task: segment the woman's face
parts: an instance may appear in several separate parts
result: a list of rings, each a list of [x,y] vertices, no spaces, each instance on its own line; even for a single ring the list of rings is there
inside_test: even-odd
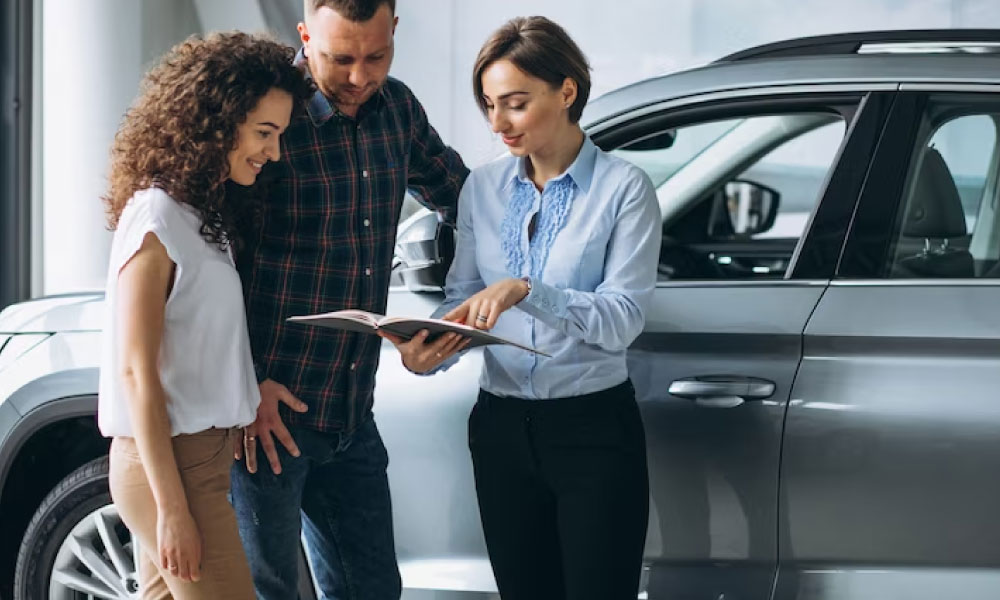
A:
[[[235,146],[228,154],[228,158],[230,170],[229,177],[235,183],[246,186],[252,185],[263,166],[268,160],[277,161],[280,156],[279,142],[280,136],[289,125],[293,101],[289,93],[278,88],[272,88],[259,100],[257,104],[247,115],[245,121],[238,126]]]
[[[508,60],[500,60],[488,66],[481,75],[481,80],[487,117],[493,131],[500,135],[512,154],[519,157],[543,153],[558,142],[559,134],[569,124],[568,109],[576,98],[576,83],[569,78],[560,86],[555,86],[525,73]]]

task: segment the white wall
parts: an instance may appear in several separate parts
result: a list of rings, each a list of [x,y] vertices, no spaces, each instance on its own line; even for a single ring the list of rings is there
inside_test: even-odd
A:
[[[109,147],[120,117],[133,95],[141,73],[140,40],[142,30],[141,5],[129,0],[93,0],[86,2],[71,0],[48,0],[42,3],[42,60],[41,135],[33,139],[41,139],[41,183],[34,191],[40,194],[42,209],[42,290],[47,294],[103,287],[110,236],[106,231],[99,199],[105,188],[103,176]]]
[[[40,114],[34,127],[35,159],[38,163],[33,182],[33,203],[42,223],[33,230],[41,239],[34,242],[33,296],[104,288],[111,234],[106,228],[101,196],[106,190],[106,176],[110,146],[123,114],[135,95],[144,70],[170,47],[190,35],[207,29],[232,28],[262,30],[264,23],[256,0],[46,0],[36,3],[37,30],[41,33],[36,49]]]
[[[476,0],[397,0],[399,24],[393,73],[416,91],[437,130],[475,166],[502,152],[503,146],[492,136],[471,98],[471,68],[477,51],[490,32],[514,15],[544,14],[563,25],[583,49],[593,65],[593,97],[631,81],[703,63],[748,46],[799,36],[856,30],[965,27],[1000,28],[1000,2],[993,0],[627,0],[510,0],[489,3]],[[43,0],[36,3],[40,19],[40,115],[34,139],[39,141],[35,209],[43,218],[35,245],[35,295],[103,287],[110,234],[105,229],[99,196],[104,192],[108,150],[121,115],[135,94],[142,70],[165,50],[188,35],[208,29],[262,29],[266,17],[287,30],[301,8],[301,0]],[[279,31],[284,40],[295,40],[295,31]]]

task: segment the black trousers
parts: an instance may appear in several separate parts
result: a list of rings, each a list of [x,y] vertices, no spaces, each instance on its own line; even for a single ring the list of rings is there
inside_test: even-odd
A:
[[[648,483],[644,431],[630,380],[613,388],[579,397],[539,400],[499,397],[482,391],[469,419],[469,440],[481,517],[490,558],[502,600],[636,600],[648,517]]]

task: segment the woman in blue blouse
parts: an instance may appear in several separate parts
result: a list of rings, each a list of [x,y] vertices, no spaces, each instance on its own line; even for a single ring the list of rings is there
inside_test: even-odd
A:
[[[510,154],[473,171],[462,189],[458,215],[459,242],[446,285],[447,300],[437,314],[546,351],[551,359],[508,346],[487,347],[479,398],[469,419],[469,440],[485,538],[502,599],[635,599],[647,524],[648,486],[643,428],[626,367],[626,349],[643,329],[645,313],[655,284],[662,222],[654,189],[642,170],[597,148],[577,124],[590,91],[589,67],[583,54],[561,27],[542,17],[512,19],[491,36],[477,57],[473,81],[476,98],[490,124],[510,149]],[[465,342],[452,334],[427,343],[425,331],[410,342],[392,338],[409,370],[430,374],[448,366]]]

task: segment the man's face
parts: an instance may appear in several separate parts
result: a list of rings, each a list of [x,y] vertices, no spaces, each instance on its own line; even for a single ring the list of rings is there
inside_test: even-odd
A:
[[[393,36],[397,19],[391,12],[387,4],[382,4],[370,20],[363,22],[353,22],[343,17],[332,8],[322,7],[306,16],[306,22],[298,24],[298,30],[304,46],[310,72],[320,91],[334,102],[341,111],[351,116],[356,115],[358,108],[374,94],[387,78],[393,55]]]

